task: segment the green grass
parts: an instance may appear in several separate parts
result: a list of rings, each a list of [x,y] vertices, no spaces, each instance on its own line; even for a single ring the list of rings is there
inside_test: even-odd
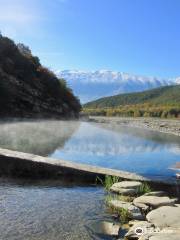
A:
[[[143,184],[139,186],[137,190],[137,194],[140,195],[144,195],[142,194],[148,193],[152,191],[151,187],[145,182],[143,183],[141,183]]]
[[[127,223],[131,218],[132,220],[132,215],[127,209],[123,208],[117,208],[113,207],[108,204],[108,206],[110,213],[117,214],[117,216],[122,224]],[[105,199],[107,200],[108,203],[110,200],[110,198]],[[111,201],[113,199],[112,197]]]
[[[117,200],[127,202],[132,202],[134,199],[134,197],[121,195],[113,194],[108,194],[107,196],[106,194],[105,200],[105,204],[108,206],[110,206],[109,202],[112,200]]]
[[[96,183],[100,182],[103,186],[105,189],[105,190],[109,191],[111,186],[115,183],[120,182],[121,179],[120,178],[116,176],[112,176],[106,175],[104,181],[100,178],[98,176],[96,179]]]
[[[132,202],[134,198],[133,197],[120,195],[114,194],[108,194],[105,198],[105,204],[107,205],[110,212],[110,213],[117,214],[117,215],[119,219],[122,224],[126,223],[132,218],[132,214],[126,209],[122,208],[116,208],[110,205],[110,201],[115,200],[125,201],[128,202]]]
[[[122,224],[127,223],[131,218],[132,220],[132,215],[127,209],[121,208],[117,210],[116,210],[119,217],[119,219]]]

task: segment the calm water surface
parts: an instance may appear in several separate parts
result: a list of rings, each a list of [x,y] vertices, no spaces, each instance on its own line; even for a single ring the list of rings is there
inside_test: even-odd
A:
[[[69,122],[57,121],[28,121],[22,122],[0,123],[0,147],[62,159],[83,163],[124,170],[135,172],[152,178],[171,179],[174,177],[174,172],[168,168],[180,160],[180,138],[166,134],[134,128],[120,127],[117,125],[88,123],[68,121]],[[105,195],[103,189],[98,187],[76,186],[69,185],[57,182],[34,181],[10,180],[0,179],[0,240],[85,240],[93,239],[96,240],[108,239],[107,237],[97,233],[97,229],[98,223],[105,219],[108,219],[103,202]]]
[[[171,167],[180,160],[180,137],[137,128],[120,127],[116,124],[102,124],[82,122],[76,122],[70,121],[66,122],[60,121],[41,121],[37,122],[19,122],[0,124],[0,147],[8,148],[55,158],[68,160],[88,164],[134,172],[148,177],[160,179],[169,179],[174,177],[174,171],[169,169]]]
[[[60,183],[54,182],[22,182],[22,180],[18,182],[14,180],[6,180],[0,179],[0,239],[3,240],[86,240],[93,239],[95,240],[108,239],[107,237],[102,235],[102,233],[97,233],[95,227],[98,222],[109,218],[105,214],[104,203],[104,193],[102,188],[91,187],[64,186]]]

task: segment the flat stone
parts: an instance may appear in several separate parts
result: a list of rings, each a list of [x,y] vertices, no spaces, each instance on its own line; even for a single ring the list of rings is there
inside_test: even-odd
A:
[[[167,196],[168,194],[164,191],[155,191],[153,192],[146,193],[142,196],[159,196],[157,197],[163,196]]]
[[[118,188],[122,188],[137,189],[141,184],[142,186],[142,183],[137,181],[123,181],[115,183],[111,186],[113,186]]]
[[[140,236],[139,240],[179,240],[180,238],[180,231],[178,230],[171,231],[169,230],[171,232],[166,231],[168,232],[161,232],[151,233]]]
[[[153,208],[157,208],[161,206],[173,206],[177,200],[178,199],[171,199],[168,197],[149,196],[144,196],[144,195],[134,199],[133,201],[134,205],[138,207],[142,206],[142,207],[146,205],[147,206],[149,206]]]
[[[118,209],[122,208],[127,209],[133,204],[129,202],[126,202],[118,200],[111,200],[109,203],[110,206],[115,208]]]
[[[174,206],[166,206],[160,207],[157,209],[153,210],[147,214],[146,219],[150,222],[154,224],[156,226],[162,229],[162,228],[169,227],[173,227],[180,228],[180,206],[178,205]]]
[[[138,220],[132,220],[128,222],[128,225],[131,227],[136,224],[138,223],[142,223],[144,221]]]
[[[179,240],[180,238],[180,233],[174,234],[176,233],[171,234],[163,233],[158,233],[160,234],[156,234],[150,237],[149,240]]]
[[[104,221],[100,222],[98,222],[94,225],[93,230],[94,231],[99,234],[101,234],[111,236],[118,236],[119,234],[120,227],[119,225],[112,222]]]
[[[116,209],[123,209],[121,208],[128,210],[129,214],[130,213],[132,217],[132,219],[143,220],[144,218],[144,217],[141,212],[139,208],[135,206],[131,203],[129,202],[125,202],[118,200],[111,200],[109,203],[110,206]]]
[[[138,239],[143,235],[149,233],[147,232],[151,233],[155,231],[155,228],[153,224],[146,221],[141,221],[136,223],[129,229],[130,230],[126,233],[125,237],[129,239]]]
[[[137,188],[143,183],[136,181],[123,181],[115,183],[111,186],[110,190],[113,192],[114,192],[125,195],[135,195],[137,192]]]
[[[111,191],[119,194],[126,195],[131,195],[132,196],[136,194],[136,190],[135,189],[121,188],[114,186],[113,185],[110,189]]]

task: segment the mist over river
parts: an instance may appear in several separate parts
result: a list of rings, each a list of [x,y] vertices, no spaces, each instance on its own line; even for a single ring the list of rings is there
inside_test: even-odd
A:
[[[0,147],[30,153],[87,164],[95,165],[134,172],[153,178],[166,180],[174,178],[174,171],[169,169],[172,165],[179,161],[180,153],[180,138],[176,136],[161,133],[137,128],[130,128],[116,124],[94,123],[75,121],[24,121],[0,122]],[[43,240],[47,239],[56,240],[87,240],[91,239],[98,240],[114,239],[114,238],[103,235],[98,224],[104,220],[112,221],[104,206],[106,194],[101,186],[79,186],[57,180],[48,180],[8,179],[0,178],[0,239],[5,240]]]
[[[52,157],[52,158],[68,160],[80,163],[95,165],[110,168],[135,172],[144,176],[156,179],[164,179],[166,180],[174,178],[175,174],[174,171],[169,169],[171,167],[180,159],[180,137],[167,134],[143,129],[124,126],[119,126],[117,124],[94,123],[75,121],[42,121],[24,121],[4,123],[0,123],[0,147],[39,155]]]

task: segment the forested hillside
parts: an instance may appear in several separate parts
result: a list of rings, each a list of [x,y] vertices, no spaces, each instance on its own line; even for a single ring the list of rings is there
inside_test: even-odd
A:
[[[84,105],[84,112],[91,114],[98,115],[121,116],[135,116],[166,117],[178,117],[180,114],[180,85],[172,85],[174,86],[169,86],[157,88],[137,93],[122,94],[114,96],[102,98],[92,102],[90,102]]]
[[[81,108],[79,101],[73,94],[71,90],[67,87],[66,82],[62,79],[58,79],[55,74],[43,66],[41,64],[37,56],[33,56],[29,48],[22,44],[16,44],[10,39],[1,35],[0,36],[0,117],[46,117],[48,118],[55,117],[59,118],[64,117],[64,118],[77,117]]]

